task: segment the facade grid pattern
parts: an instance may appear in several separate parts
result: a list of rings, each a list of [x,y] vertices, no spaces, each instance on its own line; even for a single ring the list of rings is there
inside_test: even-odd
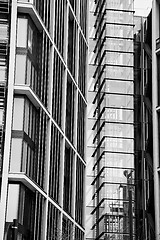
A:
[[[87,212],[86,239],[135,239],[135,178],[134,153],[134,94],[133,55],[134,51],[133,44],[133,1],[125,1],[121,0],[107,1],[90,1],[90,20],[89,43],[90,49],[89,56],[89,93],[88,100],[89,104],[88,115],[88,120],[92,127],[89,131],[88,141],[87,164],[90,166],[87,171],[87,179],[89,198],[87,208]],[[88,229],[90,224],[92,224],[92,230]],[[92,198],[89,196],[92,192]]]
[[[88,52],[87,33],[87,17],[88,1],[50,0],[14,0],[10,1],[0,1],[0,6],[6,4],[10,10],[8,14],[10,21],[0,24],[0,29],[5,33],[0,35],[0,52],[2,51],[1,42],[10,40],[9,58],[9,65],[0,66],[0,75],[8,72],[8,92],[9,96],[6,102],[6,115],[11,117],[6,119],[6,128],[4,147],[4,159],[0,161],[1,173],[0,210],[1,214],[0,219],[0,240],[5,236],[11,239],[14,234],[15,239],[49,239],[68,239],[83,240],[85,231],[84,218],[85,196],[84,198],[85,184],[84,178],[86,161],[85,142],[86,112],[87,56]],[[8,28],[10,33],[10,39],[5,35]],[[6,82],[5,76],[2,81]]]

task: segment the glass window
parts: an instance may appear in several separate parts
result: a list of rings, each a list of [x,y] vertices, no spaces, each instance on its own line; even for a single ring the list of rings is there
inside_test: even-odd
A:
[[[30,106],[29,101],[26,100],[25,103],[25,110],[24,125],[24,130],[28,136],[29,133],[29,119],[30,121],[29,108]]]
[[[52,114],[54,119],[57,123],[60,127],[61,125],[62,101],[62,90],[63,86],[64,72],[64,66],[59,56],[55,50],[54,52],[53,70],[53,87],[52,104]]]
[[[111,94],[107,94],[106,92],[106,107],[115,107],[115,105],[118,109],[118,107],[123,108],[133,108],[133,96],[125,95]]]
[[[65,148],[65,153],[64,170],[64,189],[63,200],[63,204],[64,210],[70,214],[71,214],[72,208],[72,189],[73,177],[72,179],[73,173],[73,152],[71,148],[67,146]]]
[[[55,15],[54,23],[55,21],[54,36],[54,41],[60,53],[63,55],[64,51],[64,38],[65,28],[64,30],[65,24],[65,14],[66,4],[66,0],[60,0],[62,1],[56,0],[55,1],[55,12],[54,17]]]
[[[60,216],[60,211],[56,208],[50,203],[49,202],[48,209],[48,220],[47,229],[48,227],[47,234],[47,239],[53,239],[58,240],[60,236],[61,231],[60,230],[59,222]]]
[[[17,47],[19,47],[26,48],[27,44],[27,28],[28,20],[24,18],[18,18],[17,29]]]
[[[16,55],[16,69],[15,80],[15,84],[20,85],[18,84],[22,85],[22,84],[24,85],[25,84],[26,70],[26,55]]]
[[[32,55],[33,40],[33,30],[29,24],[28,29],[28,48]]]
[[[67,88],[66,101],[66,125],[65,132],[66,130],[66,135],[71,142],[73,142],[74,134],[74,108],[75,94],[75,90],[74,85],[69,76],[68,74],[67,84]]]
[[[22,139],[14,138],[12,139],[11,154],[10,170],[12,172],[16,172],[16,173],[21,171],[21,165],[22,149]]]
[[[24,114],[24,98],[14,98],[14,104],[13,119],[13,125],[12,129],[15,130],[23,130]]]
[[[79,158],[77,158],[76,173],[76,194],[75,211],[75,216],[76,220],[79,224],[83,226],[84,222],[84,173],[85,167],[84,165]]]
[[[79,65],[78,80],[78,84],[80,89],[84,96],[85,96],[86,92],[86,67],[87,69],[86,64],[87,48],[86,42],[85,42],[83,37],[81,33],[79,35]]]
[[[40,214],[35,207],[35,194],[24,186],[25,185],[19,184],[12,184],[14,183],[10,184],[9,183],[8,192],[7,213],[6,222],[13,223],[13,220],[16,220],[20,225],[21,223],[21,228],[18,227],[18,231],[17,232],[18,236],[15,238],[20,240],[25,239],[29,240],[33,239],[33,231],[37,230],[35,222],[35,217],[37,213]],[[42,208],[38,210],[42,211]]]
[[[84,153],[85,145],[84,147],[85,141],[85,115],[86,107],[85,103],[82,98],[80,94],[78,94],[78,110],[77,127],[77,150],[83,159],[84,157]]]
[[[61,163],[61,149],[62,143],[61,141],[62,137],[60,133],[56,127],[52,124],[51,129],[51,142],[50,159],[50,171],[49,180],[50,178],[49,187],[49,193],[52,198],[56,201],[58,202],[59,200],[59,182]]]
[[[75,74],[75,68],[76,52],[76,24],[73,16],[70,10],[69,12],[68,29],[68,54],[67,61],[68,67],[70,71],[74,78]]]
[[[8,195],[7,210],[6,221],[9,222],[13,222],[13,219],[17,219],[18,218],[19,202],[19,192],[20,188],[19,184],[9,184],[8,191]]]

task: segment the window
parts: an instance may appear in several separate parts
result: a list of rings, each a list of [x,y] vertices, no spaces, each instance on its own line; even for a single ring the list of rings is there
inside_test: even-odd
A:
[[[79,93],[78,98],[78,110],[77,127],[77,150],[81,156],[83,159],[84,157],[84,147],[85,141],[84,143],[85,135],[85,112],[86,106],[82,98]]]
[[[73,83],[70,78],[68,74],[67,84],[67,88],[66,101],[66,125],[65,132],[66,130],[66,135],[71,142],[73,142],[74,134],[74,107],[75,95],[75,91]]]
[[[6,224],[11,222],[12,224],[14,219],[17,220],[18,224],[18,229],[17,238],[20,239],[26,239],[30,240],[33,239],[34,223],[35,202],[35,197],[34,193],[33,193],[23,185],[21,184],[9,184],[8,193],[7,212],[6,220]]]
[[[80,3],[80,25],[85,36],[86,36],[87,32],[87,23],[86,25],[87,21],[87,6],[88,8],[87,3],[87,1],[85,0],[81,0]]]
[[[26,48],[27,46],[27,28],[28,20],[24,18],[18,18],[17,23],[17,47],[19,47]]]
[[[73,170],[73,150],[69,147],[66,145],[65,149],[65,153],[64,168],[64,189],[63,202],[63,206],[64,210],[70,214],[71,214],[72,208],[72,184],[73,178],[72,180]]]
[[[73,9],[75,14],[77,14],[77,0],[70,0],[70,5],[71,3],[72,9]]]
[[[16,56],[16,71],[15,80],[15,84],[22,85],[23,83],[23,85],[25,84],[26,70],[26,55],[25,55],[20,54]]]
[[[47,128],[48,120],[46,115],[42,109],[38,111],[26,97],[22,98],[15,98],[14,103],[13,127],[12,130],[12,142],[11,159],[10,172],[23,172],[26,174],[33,180],[43,188],[45,187],[45,178],[46,144]],[[17,117],[19,117],[19,122],[17,118]]]
[[[48,92],[49,70],[49,58],[50,46],[50,42],[47,36],[44,31],[40,33],[34,24],[30,17],[23,15],[25,16],[18,16],[18,28],[17,37],[18,35],[17,44],[16,67],[15,84],[19,85],[25,85],[25,84],[29,85],[32,89],[38,96],[47,108],[48,102]],[[21,36],[21,32],[23,28],[25,32],[22,40]]]
[[[60,127],[61,126],[61,122],[62,108],[62,92],[64,76],[64,66],[59,56],[55,50],[54,52],[53,70],[53,87],[52,104],[52,115],[54,119],[57,123]]]
[[[78,80],[78,84],[80,89],[84,96],[85,96],[86,92],[86,61],[87,51],[87,47],[85,42],[81,33],[80,32],[79,39],[79,67]]]
[[[77,156],[76,174],[76,194],[75,211],[75,218],[78,223],[83,226],[84,222],[84,177],[85,171],[84,173],[85,168],[84,164],[81,161]]]
[[[64,38],[65,28],[64,30],[65,25],[65,21],[64,17],[65,17],[66,4],[66,0],[55,0],[55,24],[54,37],[54,41],[56,46],[61,54],[62,56],[64,53]]]
[[[56,127],[52,124],[51,129],[51,142],[50,159],[50,169],[49,180],[50,178],[49,187],[49,193],[52,198],[56,201],[58,202],[59,198],[59,182],[61,162],[61,150],[62,142],[61,144],[62,137],[60,133],[59,132]]]
[[[73,229],[73,225],[72,223],[67,217],[63,216],[62,223],[62,239],[66,239],[69,240],[73,239],[74,232]]]
[[[55,239],[55,240],[60,238],[61,236],[61,232],[59,224],[60,220],[60,214],[59,210],[54,207],[51,203],[49,203],[48,208],[48,218],[47,227],[48,225],[47,234],[47,239]]]
[[[75,76],[75,68],[76,52],[76,24],[73,16],[71,12],[72,11],[69,11],[68,28],[68,54],[67,61],[68,67],[70,71],[73,76],[74,78]]]
[[[77,227],[75,227],[75,235],[74,240],[78,240],[76,239],[80,240],[83,240],[84,238],[84,233]]]

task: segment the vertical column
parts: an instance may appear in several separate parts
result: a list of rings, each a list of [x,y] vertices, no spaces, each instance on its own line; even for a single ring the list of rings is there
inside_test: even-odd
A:
[[[157,34],[159,33],[159,23],[158,19],[159,19],[158,13],[159,9],[159,5],[156,0],[153,0],[152,7],[152,99],[153,119],[153,154],[154,182],[155,212],[155,230],[156,240],[160,240],[160,207],[159,203],[160,199],[159,195],[160,193],[159,173],[158,173],[157,169],[159,166],[159,152],[158,123],[158,115],[156,109],[158,105],[158,90],[157,92],[158,87],[157,83],[159,80],[157,74],[157,66],[156,45],[156,39],[158,38]]]

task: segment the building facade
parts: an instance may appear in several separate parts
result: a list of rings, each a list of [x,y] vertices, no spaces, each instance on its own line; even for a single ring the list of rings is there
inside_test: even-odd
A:
[[[159,39],[160,35],[160,1],[156,0],[153,0],[152,5],[152,91],[153,95],[152,99],[152,103],[153,125],[153,158],[154,166],[153,164],[154,180],[154,192],[155,202],[154,200],[155,206],[155,239],[158,240],[160,239],[160,208],[159,204],[160,198],[160,181],[159,183],[160,177],[160,166],[159,155],[160,157],[159,150],[159,145],[160,141],[159,136],[159,128],[160,130],[159,119],[160,100],[159,81],[160,71],[159,64],[160,54],[159,56],[160,50],[160,43]]]
[[[85,133],[86,123],[87,88],[86,90],[88,45],[87,38],[87,17],[88,1],[66,0],[22,0],[0,0],[0,7],[0,103],[1,147],[0,172],[0,240],[9,239],[33,239],[37,240],[64,239],[71,239],[80,240],[84,239],[85,187],[85,179],[86,153],[85,149],[86,141]]]
[[[135,85],[135,103],[134,107],[135,111],[135,151],[136,185],[136,227],[137,239],[155,239],[155,219],[154,196],[154,191],[153,150],[153,124],[152,117],[153,113],[152,108],[152,83],[153,85],[152,78],[152,11],[147,18],[148,19],[140,18],[140,26],[139,30],[135,35],[134,41],[135,51],[134,65],[135,67],[134,75]]]
[[[88,120],[88,130],[87,171],[87,202],[86,239],[119,239],[132,240],[136,239],[135,222],[135,174],[134,151],[134,75],[133,68],[134,64],[133,23],[133,1],[119,0],[106,0],[102,1],[90,1],[90,18],[89,41],[90,50],[89,55],[89,67]]]

